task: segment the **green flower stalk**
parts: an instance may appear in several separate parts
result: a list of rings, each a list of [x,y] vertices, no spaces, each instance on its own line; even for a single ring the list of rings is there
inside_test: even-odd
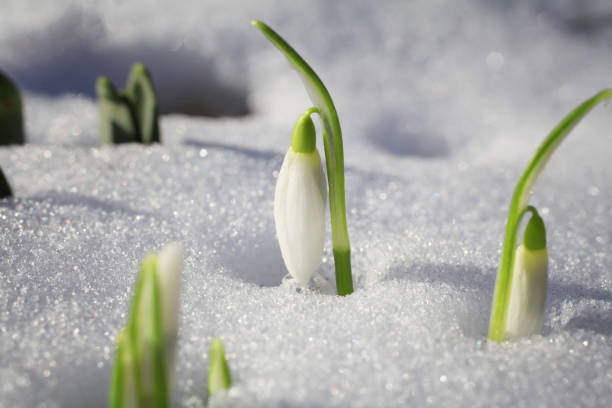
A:
[[[225,356],[224,346],[220,338],[215,337],[211,342],[209,360],[208,392],[209,398],[221,390],[229,389],[231,385],[231,378],[229,368]]]
[[[512,288],[510,296],[507,322],[506,327],[506,339],[513,340],[541,333],[545,309],[548,279],[547,275],[548,259],[548,254],[546,246],[546,233],[544,223],[534,207],[528,206],[527,211],[531,212],[532,216],[525,230],[522,243],[516,250],[512,281]]]
[[[106,144],[131,143],[131,142],[147,144],[160,142],[160,135],[158,121],[158,105],[151,76],[147,68],[142,64],[134,64],[129,75],[125,91],[118,91],[106,77],[99,77],[96,84],[96,88],[100,110],[100,121],[101,143]]]
[[[178,243],[166,245],[158,254],[149,255],[143,260],[132,301],[132,305],[128,324],[118,337],[118,346],[111,384],[109,403],[110,408],[128,407],[141,408],[147,407],[166,408],[170,406],[170,390],[174,374],[176,341],[177,343],[179,304],[180,280],[183,260],[182,249]]]
[[[23,123],[23,112],[21,99],[19,91],[17,87],[10,78],[0,71],[0,145],[20,144],[24,144],[25,141]]]
[[[513,288],[513,272],[517,264],[516,251],[518,236],[518,231],[522,217],[528,208],[527,203],[537,177],[543,169],[546,163],[559,145],[578,122],[600,102],[612,99],[612,89],[605,89],[584,102],[570,113],[556,126],[539,147],[519,180],[513,195],[506,227],[506,232],[494,295],[489,328],[489,338],[494,341],[501,342],[507,339],[507,329],[511,295]]]
[[[323,123],[323,135],[329,192],[329,198],[332,234],[332,239],[336,278],[337,291],[339,295],[347,295],[353,292],[353,286],[350,257],[350,246],[346,218],[346,211],[344,181],[344,166],[342,136],[338,116],[330,94],[316,73],[294,49],[279,35],[264,23],[255,20],[251,23],[261,30],[264,35],[282,52],[299,75],[315,107],[308,110],[308,116],[312,113],[318,113]],[[302,242],[297,242],[292,245],[297,248]],[[295,249],[290,252],[298,254],[299,250]],[[286,263],[288,258],[283,254]],[[290,272],[292,267],[287,265]],[[311,248],[315,245],[308,244]]]

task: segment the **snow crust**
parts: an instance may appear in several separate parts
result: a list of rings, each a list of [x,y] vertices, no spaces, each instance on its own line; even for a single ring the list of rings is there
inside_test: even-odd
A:
[[[149,1],[133,2],[4,0],[0,21],[0,65],[24,89],[28,145],[0,148],[0,164],[17,197],[0,201],[0,407],[104,407],[117,335],[125,321],[140,259],[169,242],[180,241],[185,249],[176,380],[172,406],[197,407],[206,404],[207,352],[213,335],[223,338],[234,383],[229,393],[212,399],[212,407],[557,406],[608,407],[612,398],[612,189],[610,107],[598,107],[572,133],[546,168],[531,200],[547,223],[550,281],[543,335],[500,345],[485,340],[509,200],[516,181],[539,143],[567,112],[599,90],[612,85],[612,29],[603,17],[612,13],[608,1],[418,2]],[[310,290],[300,290],[282,279],[286,273],[273,230],[273,187],[296,120],[311,105],[299,80],[280,55],[248,21],[262,19],[284,36],[320,74],[336,103],[344,133],[347,210],[356,293],[342,298],[335,296],[329,225],[322,264]],[[105,74],[121,87],[134,61],[147,63],[157,84],[164,115],[161,122],[163,144],[150,147],[134,145],[98,147],[98,110],[93,96],[95,76]]]

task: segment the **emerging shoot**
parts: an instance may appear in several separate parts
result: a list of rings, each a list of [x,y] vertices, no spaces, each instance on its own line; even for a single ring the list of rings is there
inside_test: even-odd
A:
[[[132,305],[128,324],[118,338],[118,345],[111,384],[109,403],[110,408],[129,407],[147,407],[166,408],[170,406],[170,390],[174,374],[175,354],[178,326],[180,279],[183,261],[182,248],[178,243],[172,243],[163,248],[159,253],[150,255],[143,260],[132,301]]]
[[[157,101],[152,80],[149,72],[143,64],[138,63],[133,66],[128,79],[125,91],[117,91],[111,82],[106,77],[99,77],[96,86],[100,110],[101,144],[136,143],[150,144],[160,141]]]
[[[541,333],[545,308],[547,289],[547,277],[548,255],[546,247],[546,235],[544,223],[534,207],[530,206],[526,210],[532,212],[532,216],[525,230],[522,243],[516,250],[512,281],[512,288],[510,296],[509,307],[506,329],[506,339],[513,340]]]
[[[251,23],[261,30],[264,35],[282,52],[299,75],[315,107],[308,110],[305,115],[309,118],[302,117],[296,126],[305,126],[301,131],[310,132],[307,128],[310,114],[315,112],[319,114],[323,124],[323,135],[329,192],[329,198],[333,249],[335,266],[337,291],[339,295],[346,295],[353,292],[353,287],[350,257],[350,246],[347,227],[344,182],[344,166],[342,136],[337,113],[330,95],[318,76],[297,52],[279,35],[264,23],[255,20]],[[300,246],[304,246],[305,252],[299,256],[308,259],[306,269],[299,276],[298,280],[306,278],[311,279],[307,275],[312,263],[310,256],[314,257],[314,249],[319,237],[310,238],[305,242],[297,242],[287,246],[292,246],[297,251]],[[309,138],[292,143],[292,149],[305,150],[309,149],[310,143]],[[286,221],[281,228],[297,225],[297,218],[290,221],[285,217]],[[287,263],[287,258],[284,252],[283,257],[289,271],[293,276],[291,268],[296,269]],[[293,250],[289,249],[289,258],[293,258]],[[299,222],[303,222],[306,218],[303,213]],[[302,262],[302,258],[298,258],[296,262]],[[317,217],[312,223],[319,222]],[[305,120],[304,124],[300,125],[301,120]],[[313,194],[319,194],[313,189]],[[317,266],[321,261],[319,256]],[[315,178],[313,169],[312,178]],[[279,226],[277,221],[277,232]],[[281,253],[283,246],[281,242]]]
[[[231,385],[231,378],[229,368],[225,356],[224,347],[221,339],[214,337],[211,343],[210,350],[210,357],[208,383],[208,395],[210,397],[221,390],[229,389]]]
[[[489,330],[489,339],[498,342],[506,341],[508,324],[513,325],[514,323],[508,322],[511,296],[513,289],[513,272],[518,265],[516,245],[517,247],[518,231],[521,219],[527,209],[527,204],[530,193],[540,172],[557,147],[579,121],[598,103],[612,98],[612,89],[606,89],[598,93],[583,103],[566,116],[553,130],[541,144],[522,175],[514,191],[507,221],[506,232],[493,300]],[[541,246],[542,242],[533,241],[532,237],[527,236],[524,245],[531,245],[532,248]]]
[[[22,103],[19,91],[17,87],[10,78],[0,71],[0,145],[20,144],[24,144],[25,140],[24,134],[23,123]]]

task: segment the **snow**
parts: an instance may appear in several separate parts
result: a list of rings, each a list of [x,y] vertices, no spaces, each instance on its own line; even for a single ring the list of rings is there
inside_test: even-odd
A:
[[[565,406],[606,407],[612,399],[612,174],[609,106],[596,108],[564,142],[544,172],[531,200],[546,222],[550,255],[549,290],[543,335],[500,345],[485,340],[509,200],[517,179],[541,140],[567,112],[597,91],[612,84],[610,6],[607,1],[468,2],[457,5],[439,1],[400,2],[164,1],[55,1],[52,6],[31,0],[5,0],[0,18],[0,65],[24,90],[28,145],[0,148],[0,163],[17,197],[0,202],[0,407],[62,407],[105,406],[116,338],[125,321],[140,259],[169,242],[180,241],[186,250],[174,406],[200,407],[206,402],[207,354],[212,336],[222,336],[234,382],[230,393],[213,398],[213,407],[353,406]],[[273,188],[296,119],[311,105],[299,79],[276,50],[248,21],[258,17],[280,32],[320,74],[334,98],[344,131],[347,210],[356,293],[342,298],[335,296],[329,225],[320,274],[310,289],[299,291],[282,277],[286,274],[273,230]],[[157,84],[164,115],[161,122],[163,144],[150,147],[134,145],[98,147],[98,111],[93,95],[95,77],[103,73],[122,86],[133,61],[146,62]]]

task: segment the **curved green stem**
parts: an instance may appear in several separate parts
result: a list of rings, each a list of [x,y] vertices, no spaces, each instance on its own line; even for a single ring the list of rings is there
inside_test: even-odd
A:
[[[512,286],[512,272],[514,265],[515,250],[517,245],[518,230],[521,218],[525,211],[529,196],[538,176],[554,151],[574,127],[592,108],[600,102],[612,98],[612,89],[606,89],[598,93],[583,103],[566,116],[552,131],[538,148],[521,177],[515,189],[512,199],[507,222],[505,239],[495,288],[489,330],[489,338],[497,342],[505,341],[506,334],[506,325],[510,295]]]
[[[346,218],[345,192],[344,185],[344,168],[342,134],[338,117],[334,104],[329,93],[316,73],[305,61],[284,39],[268,26],[262,22],[253,19],[252,24],[261,30],[264,35],[284,54],[299,75],[308,93],[313,104],[318,108],[323,124],[323,134],[329,190],[329,196],[333,249],[335,265],[337,291],[339,295],[347,295],[353,293],[353,287],[350,257],[350,246]]]

